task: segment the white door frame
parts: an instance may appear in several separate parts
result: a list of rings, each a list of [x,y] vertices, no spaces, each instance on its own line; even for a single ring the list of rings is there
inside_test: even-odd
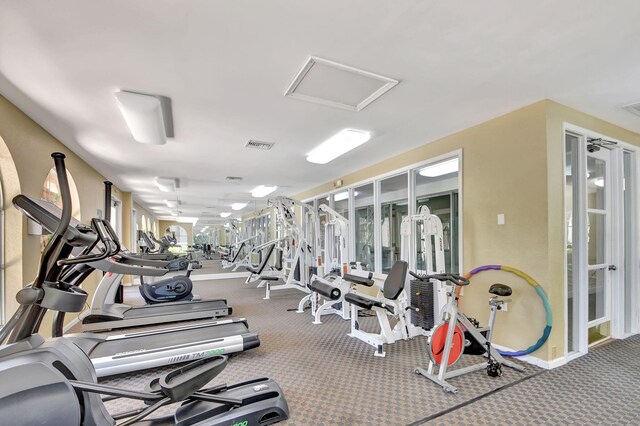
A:
[[[601,138],[618,143],[611,151],[611,158],[607,165],[610,182],[607,186],[610,192],[610,206],[607,217],[612,225],[607,227],[610,233],[609,263],[617,267],[616,271],[606,271],[611,282],[609,287],[617,290],[611,292],[610,299],[611,338],[624,338],[639,332],[640,327],[640,316],[638,312],[640,304],[640,291],[637,285],[632,287],[630,296],[634,302],[630,313],[632,326],[629,333],[625,332],[625,295],[621,288],[625,285],[624,239],[619,237],[624,234],[624,206],[621,191],[611,191],[611,188],[623,188],[623,160],[624,151],[630,152],[634,155],[632,163],[631,178],[633,187],[632,200],[633,233],[627,237],[638,242],[638,170],[640,170],[638,147],[599,133],[567,123],[563,123],[563,147],[566,139],[566,134],[570,133],[579,138],[579,145],[586,148],[580,150],[573,176],[586,176],[587,153],[586,149],[587,138]],[[565,255],[565,295],[564,299],[565,309],[565,355],[570,359],[587,353],[589,348],[588,337],[588,284],[586,243],[587,229],[587,188],[582,180],[577,199],[573,200],[574,205],[583,206],[581,217],[573,217],[573,227],[579,231],[572,241],[573,247],[582,247],[582,252],[573,264],[574,274],[580,284],[579,289],[574,284],[574,293],[577,309],[574,315],[578,322],[576,340],[577,353],[568,353],[568,302],[567,261]],[[638,272],[637,268],[631,271],[632,282],[637,283]],[[637,250],[632,250],[631,257],[637,260]],[[565,228],[565,248],[567,244],[566,226]]]

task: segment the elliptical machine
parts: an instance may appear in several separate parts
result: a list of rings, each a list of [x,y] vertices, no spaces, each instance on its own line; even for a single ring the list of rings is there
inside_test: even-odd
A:
[[[71,199],[64,164],[64,154],[54,152],[53,156],[61,190],[64,209],[62,216],[50,241],[42,254],[36,277],[33,282],[18,293],[17,298],[20,306],[0,332],[0,343],[9,342],[0,347],[0,412],[15,425],[45,424],[112,425],[118,420],[125,420],[119,425],[124,426],[145,419],[161,407],[176,402],[182,402],[172,415],[148,420],[148,424],[221,425],[237,424],[250,425],[272,424],[288,418],[288,407],[280,388],[272,379],[262,378],[231,385],[220,385],[205,389],[201,388],[221,372],[227,364],[227,356],[215,356],[200,359],[178,369],[164,374],[149,382],[143,392],[127,390],[116,387],[97,384],[95,371],[87,355],[78,347],[77,340],[62,337],[46,340],[37,333],[46,311],[79,312],[83,308],[88,293],[60,279],[68,267],[77,264],[103,260],[118,251],[102,221],[93,219],[91,227],[85,225],[69,226],[71,218]],[[112,415],[108,412],[100,395],[108,395],[110,399],[127,398],[142,401],[147,405],[137,410]],[[74,247],[90,248],[86,253],[73,258],[69,258]]]

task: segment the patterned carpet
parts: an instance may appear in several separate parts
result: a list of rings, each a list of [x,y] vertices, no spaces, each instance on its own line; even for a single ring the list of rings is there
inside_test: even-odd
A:
[[[447,394],[438,386],[413,372],[415,366],[426,366],[425,337],[388,345],[386,358],[373,357],[373,347],[347,336],[350,323],[334,315],[324,317],[322,325],[313,325],[311,315],[293,312],[304,293],[294,290],[273,291],[269,301],[262,300],[265,291],[245,284],[243,279],[194,281],[194,291],[204,298],[225,297],[234,310],[234,317],[247,317],[251,330],[259,333],[261,344],[259,348],[232,356],[227,369],[212,383],[230,383],[258,376],[269,376],[283,387],[292,417],[284,425],[394,425],[421,424],[428,420],[435,424],[638,424],[637,384],[640,380],[640,361],[633,356],[640,345],[640,337],[612,343],[593,350],[591,354],[553,371],[544,371],[532,366],[523,374],[506,368],[502,377],[492,378],[480,371],[451,379],[451,383],[460,389],[457,395]],[[103,382],[141,390],[146,381],[158,372],[146,372],[110,378]],[[110,412],[123,411],[135,407],[124,401],[108,402]],[[218,268],[217,261],[204,261],[204,269],[210,273]],[[375,331],[376,318],[363,318],[363,325]],[[459,366],[479,361],[478,357],[464,356]],[[127,295],[136,295],[136,288],[128,288]]]

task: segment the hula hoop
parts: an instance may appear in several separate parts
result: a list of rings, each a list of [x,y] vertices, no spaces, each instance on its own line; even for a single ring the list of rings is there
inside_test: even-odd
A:
[[[546,314],[546,325],[542,335],[535,344],[526,349],[514,352],[506,351],[498,351],[502,356],[513,357],[523,356],[531,353],[537,350],[545,343],[549,336],[552,328],[552,311],[546,294],[540,285],[531,277],[527,274],[517,269],[508,266],[494,265],[486,265],[474,269],[464,276],[467,280],[480,272],[490,270],[500,270],[512,273],[522,278],[535,289],[543,304]]]

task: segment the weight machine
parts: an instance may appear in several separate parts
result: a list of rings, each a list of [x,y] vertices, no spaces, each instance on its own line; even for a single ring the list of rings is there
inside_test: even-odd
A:
[[[297,313],[303,313],[306,305],[310,303],[311,307],[311,313],[314,318],[313,324],[321,324],[321,315],[336,314],[345,320],[350,318],[350,305],[343,299],[351,287],[350,283],[342,279],[343,275],[347,273],[350,264],[348,255],[349,221],[344,217],[328,206],[323,204],[318,209],[330,217],[325,226],[325,242],[323,256],[318,256],[319,260],[316,274],[311,275],[309,286],[311,293],[300,300]]]

